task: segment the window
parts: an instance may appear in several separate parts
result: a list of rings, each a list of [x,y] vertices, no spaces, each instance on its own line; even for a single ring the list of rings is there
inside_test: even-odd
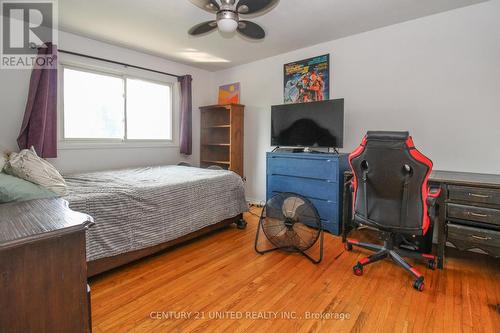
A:
[[[148,139],[171,140],[171,114],[170,110],[171,102],[170,86],[134,79],[127,79],[126,84],[127,94],[127,138],[132,139]]]
[[[122,140],[172,140],[172,91],[171,84],[146,81],[140,79],[69,68],[65,67],[63,71],[63,100],[64,108],[63,135],[64,139]]]
[[[124,109],[125,105],[124,98],[124,82],[122,78],[69,69],[67,67],[64,71],[64,137],[71,139],[81,138],[94,139],[124,139]]]

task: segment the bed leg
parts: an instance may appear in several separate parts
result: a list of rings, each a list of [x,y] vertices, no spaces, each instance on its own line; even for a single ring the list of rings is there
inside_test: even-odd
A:
[[[243,217],[240,217],[235,223],[238,229],[245,229],[247,225],[247,222],[245,221]]]

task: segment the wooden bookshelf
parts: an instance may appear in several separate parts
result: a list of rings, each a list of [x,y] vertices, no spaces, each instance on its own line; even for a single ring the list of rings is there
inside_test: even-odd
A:
[[[228,104],[226,105],[215,105],[200,107],[201,115],[200,155],[201,159],[201,167],[206,167],[214,165],[233,171],[243,177],[243,146],[244,124],[244,106],[239,104]]]
[[[225,146],[230,147],[230,144],[228,143],[207,143],[202,145],[209,146]]]
[[[209,126],[205,127],[206,129],[213,128],[230,128],[230,125],[216,125],[214,126]]]

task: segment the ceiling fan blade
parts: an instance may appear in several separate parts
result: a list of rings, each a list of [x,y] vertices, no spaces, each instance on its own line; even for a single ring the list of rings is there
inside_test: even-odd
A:
[[[217,26],[217,22],[215,21],[208,21],[201,23],[192,27],[189,31],[188,33],[191,35],[199,35],[204,34],[213,30],[218,27]]]
[[[267,10],[277,4],[280,0],[241,0],[238,2],[237,9],[238,13],[246,15],[256,15],[263,14]]]
[[[216,14],[220,9],[219,4],[214,0],[190,0],[193,4],[200,8],[205,10],[211,13]]]
[[[266,34],[263,28],[257,24],[249,21],[241,20],[240,19],[238,29],[237,29],[239,33],[243,34],[243,35],[252,39],[261,39],[265,38]]]

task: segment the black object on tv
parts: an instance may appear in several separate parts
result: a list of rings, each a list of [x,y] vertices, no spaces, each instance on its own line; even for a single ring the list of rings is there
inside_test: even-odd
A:
[[[271,117],[271,146],[294,147],[320,147],[343,148],[344,120],[344,99],[337,99],[324,101],[293,104],[285,104],[272,106]]]

